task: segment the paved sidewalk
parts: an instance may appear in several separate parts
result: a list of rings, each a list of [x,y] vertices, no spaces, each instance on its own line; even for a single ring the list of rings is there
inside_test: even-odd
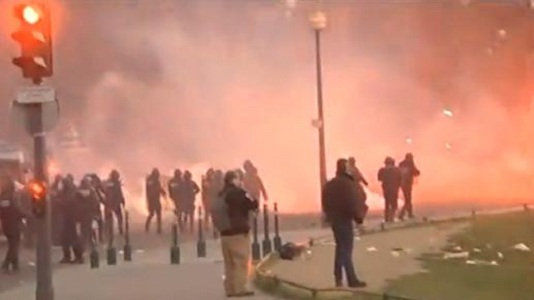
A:
[[[356,270],[361,279],[367,282],[369,286],[364,290],[372,292],[382,292],[388,281],[395,279],[401,276],[416,273],[423,271],[420,263],[417,258],[426,253],[439,250],[446,245],[447,238],[452,234],[464,228],[467,224],[443,224],[435,226],[418,227],[384,232],[360,237],[355,239],[355,249],[353,253]],[[335,244],[332,238],[325,238],[315,246],[311,248],[312,253],[306,259],[306,255],[294,261],[280,260],[269,267],[270,271],[281,279],[285,279],[300,284],[318,289],[334,287],[333,267]]]
[[[212,300],[225,299],[222,279],[223,269],[222,258],[218,241],[209,240],[207,246],[208,258],[196,258],[196,243],[188,243],[181,245],[182,255],[182,263],[178,265],[170,265],[169,247],[162,247],[144,252],[138,251],[134,253],[134,261],[129,263],[123,262],[121,256],[117,266],[105,266],[105,257],[101,257],[101,268],[92,271],[88,265],[78,266],[57,270],[54,274],[54,283],[56,294],[55,300],[145,300],[149,299],[160,300],[182,299],[187,300],[208,299]],[[26,300],[34,299],[35,283],[25,283],[16,288],[0,294],[0,299],[5,300],[17,299]],[[326,230],[302,231],[286,232],[283,236],[284,240],[301,241],[326,234]],[[258,292],[256,296],[249,299],[267,300],[276,299],[270,296],[263,295]]]

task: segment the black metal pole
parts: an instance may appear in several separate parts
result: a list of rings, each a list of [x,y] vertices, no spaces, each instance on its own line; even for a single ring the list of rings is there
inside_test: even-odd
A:
[[[114,247],[114,223],[113,216],[109,216],[108,229],[108,242],[107,257],[107,261],[108,265],[116,265],[117,261],[117,255],[116,250]]]
[[[96,229],[92,228],[91,235],[91,240],[90,238],[91,243],[90,264],[91,269],[99,268],[100,263],[98,249],[97,244],[98,246],[98,236],[96,231],[98,231]],[[90,225],[93,226],[93,224]]]
[[[262,242],[262,248],[263,256],[266,256],[272,252],[272,244],[270,239],[269,230],[269,222],[268,205],[264,203],[263,207],[264,233],[264,239]]]
[[[173,223],[171,233],[172,231],[172,242],[170,252],[170,256],[171,264],[180,264],[180,250],[178,242],[178,226],[179,221],[178,219]]]
[[[130,243],[129,220],[129,213],[127,210],[125,213],[125,243],[123,251],[124,255],[124,260],[127,261],[132,261],[132,248]]]
[[[197,252],[197,257],[206,257],[207,253],[206,252],[206,244],[203,233],[203,221],[204,223],[202,212],[202,207],[199,206],[198,211],[198,231]]]
[[[36,300],[54,300],[54,292],[52,276],[51,251],[51,238],[50,229],[51,213],[50,211],[51,205],[47,194],[45,213],[44,218],[35,218],[36,226],[38,237],[38,241],[36,251]],[[42,104],[35,104],[29,108],[34,114],[31,118],[35,120],[36,132],[34,136],[34,150],[35,178],[40,181],[47,182],[46,165],[46,139],[43,126],[43,114]]]
[[[273,241],[274,245],[274,249],[278,252],[280,251],[282,246],[282,241],[279,232],[279,221],[278,206],[276,202],[274,204],[274,236]]]
[[[258,223],[257,212],[254,212],[253,217],[252,227],[253,241],[251,246],[252,256],[252,260],[255,261],[259,261],[261,258],[261,251],[260,246],[258,240]]]

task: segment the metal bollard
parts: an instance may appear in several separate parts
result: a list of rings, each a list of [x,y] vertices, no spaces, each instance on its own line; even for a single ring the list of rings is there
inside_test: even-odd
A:
[[[279,232],[279,221],[278,206],[276,202],[274,204],[274,236],[273,241],[274,245],[274,249],[278,252],[281,250],[282,246],[282,241]]]
[[[172,235],[172,242],[170,250],[170,258],[171,264],[180,264],[181,257],[180,256],[180,250],[178,242],[178,229],[179,225],[178,224],[178,219],[172,226],[172,231],[171,229]]]
[[[202,258],[206,257],[207,253],[206,252],[206,242],[204,238],[203,229],[203,221],[204,223],[202,212],[202,207],[199,206],[198,219],[198,231],[197,252],[197,257],[202,257]]]
[[[130,243],[129,224],[129,213],[127,210],[125,213],[125,244],[123,249],[124,257],[124,261],[132,261],[132,248]]]
[[[264,239],[262,242],[262,249],[263,255],[264,257],[271,253],[272,251],[272,245],[269,234],[269,222],[268,205],[264,203],[263,207],[263,211],[264,231]]]
[[[252,260],[255,261],[259,261],[261,258],[261,251],[260,246],[258,242],[258,222],[257,213],[255,212],[253,216],[253,222],[252,226],[253,240],[251,247],[252,255]]]
[[[114,233],[113,218],[110,218],[109,222],[108,223],[108,240],[107,257],[107,261],[108,265],[116,265],[117,261],[117,252],[113,245],[114,241]]]
[[[91,243],[90,261],[90,265],[91,269],[94,269],[99,268],[100,264],[99,255],[97,244],[98,239],[96,231],[94,228],[92,228],[90,241]]]

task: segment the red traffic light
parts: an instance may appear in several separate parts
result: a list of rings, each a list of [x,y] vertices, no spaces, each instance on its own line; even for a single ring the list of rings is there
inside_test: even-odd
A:
[[[39,22],[41,18],[41,12],[35,7],[30,5],[26,5],[22,10],[22,16],[23,20],[30,24],[35,24]]]
[[[28,189],[32,197],[32,199],[40,201],[44,201],[46,197],[46,187],[44,183],[39,181],[33,180],[28,183]]]

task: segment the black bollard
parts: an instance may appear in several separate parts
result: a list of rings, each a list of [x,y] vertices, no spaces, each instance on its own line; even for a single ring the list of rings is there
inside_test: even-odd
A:
[[[99,258],[99,254],[97,244],[98,238],[95,229],[92,229],[90,242],[91,242],[90,262],[90,266],[92,270],[93,269],[99,268],[100,263]]]
[[[173,224],[171,232],[172,232],[172,242],[170,250],[170,256],[171,264],[180,264],[181,257],[180,256],[180,250],[178,242],[178,231],[179,223],[178,221]]]
[[[113,218],[110,218],[108,224],[108,238],[107,259],[107,264],[110,265],[116,265],[117,261],[117,252],[113,245],[114,241],[114,233]]]
[[[260,246],[258,242],[258,223],[257,212],[255,212],[253,216],[253,226],[252,230],[253,236],[253,241],[251,246],[252,256],[252,260],[255,261],[259,261],[261,258],[261,251]]]
[[[282,246],[282,241],[279,232],[279,220],[278,207],[276,201],[274,204],[274,236],[273,241],[274,245],[274,249],[278,252],[281,250]]]
[[[206,242],[204,238],[203,229],[203,224],[202,207],[199,206],[198,211],[198,231],[197,252],[197,257],[202,258],[206,257],[207,253],[206,252]]]
[[[263,207],[263,211],[264,231],[264,239],[262,242],[262,248],[263,256],[266,256],[272,252],[272,246],[269,233],[269,222],[268,205],[264,203]]]
[[[127,210],[125,213],[125,244],[123,249],[124,257],[124,261],[132,261],[132,248],[130,243],[129,226],[129,213]]]

